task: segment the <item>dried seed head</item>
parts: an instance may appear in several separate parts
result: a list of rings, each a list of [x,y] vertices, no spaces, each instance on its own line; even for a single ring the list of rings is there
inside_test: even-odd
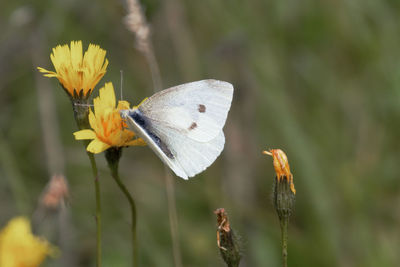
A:
[[[67,181],[63,175],[53,175],[53,176],[48,183],[44,191],[40,200],[40,204],[49,209],[57,209],[64,201],[67,198],[69,193]]]
[[[230,230],[229,220],[228,219],[227,214],[224,209],[225,208],[219,208],[213,212],[217,215],[217,221],[218,229],[225,231],[225,232],[229,232]]]
[[[241,257],[238,241],[234,234],[233,230],[230,227],[228,216],[224,208],[220,208],[216,210],[215,209],[214,213],[217,217],[217,226],[218,224],[217,233],[217,244],[220,250],[221,255],[223,259],[227,264],[229,266],[239,266],[239,264]]]

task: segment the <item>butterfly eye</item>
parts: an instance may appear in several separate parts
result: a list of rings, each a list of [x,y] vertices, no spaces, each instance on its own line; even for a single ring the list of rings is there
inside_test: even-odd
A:
[[[206,109],[206,106],[202,104],[199,104],[198,107],[198,111],[201,113],[205,113]]]

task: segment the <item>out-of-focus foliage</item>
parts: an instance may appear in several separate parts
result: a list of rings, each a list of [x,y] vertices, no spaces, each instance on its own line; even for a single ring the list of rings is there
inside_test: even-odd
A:
[[[223,266],[216,243],[216,220],[213,210],[223,206],[230,215],[231,225],[240,236],[243,248],[242,266],[280,266],[280,233],[278,220],[271,202],[271,192],[274,175],[272,160],[260,152],[267,148],[281,148],[288,156],[296,189],[296,208],[289,225],[289,266],[398,266],[400,262],[400,179],[399,157],[400,115],[400,4],[396,1],[355,0],[351,1],[303,1],[273,0],[229,1],[149,0],[142,2],[153,31],[152,37],[165,88],[186,82],[208,78],[214,78],[231,82],[235,86],[234,101],[225,127],[226,147],[220,158],[204,173],[188,181],[175,178],[179,236],[184,266]],[[72,133],[77,130],[68,98],[56,81],[42,77],[35,67],[52,68],[49,56],[53,46],[83,39],[85,50],[91,41],[108,51],[109,69],[99,85],[111,80],[119,88],[120,70],[124,72],[123,97],[135,105],[153,92],[149,68],[143,55],[134,49],[134,39],[121,22],[126,13],[123,1],[2,1],[0,8],[0,225],[4,226],[9,219],[21,213],[32,217],[35,231],[46,235],[51,242],[66,248],[59,260],[47,261],[48,266],[92,266],[95,246],[94,191],[89,164],[82,145],[74,140]],[[139,260],[142,266],[173,266],[173,261],[163,165],[147,146],[125,149],[120,165],[121,175],[136,199],[138,215]],[[103,155],[98,155],[103,205],[104,266],[127,266],[130,260],[129,219],[128,204],[110,177]],[[59,221],[57,215],[39,216],[37,202],[49,178],[56,172],[65,174],[69,182],[70,196],[67,210]]]

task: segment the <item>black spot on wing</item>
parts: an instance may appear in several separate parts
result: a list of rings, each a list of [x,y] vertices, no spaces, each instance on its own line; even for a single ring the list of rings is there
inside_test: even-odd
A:
[[[171,159],[174,159],[174,156],[171,151],[168,147],[166,143],[161,140],[158,136],[151,131],[151,122],[138,110],[134,110],[136,111],[130,112],[129,116],[137,123],[165,154],[165,155]]]
[[[197,126],[197,125],[194,121],[189,128],[188,129],[188,130],[192,130],[196,128]]]
[[[202,104],[199,104],[198,107],[198,111],[201,113],[205,113],[206,111],[206,106]]]

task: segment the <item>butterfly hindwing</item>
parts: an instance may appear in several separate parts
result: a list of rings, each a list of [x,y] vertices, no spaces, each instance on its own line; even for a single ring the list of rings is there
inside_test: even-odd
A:
[[[179,166],[189,178],[201,172],[211,165],[223,150],[225,139],[223,132],[221,130],[213,139],[208,142],[199,142],[190,138],[188,138],[178,130],[172,129],[168,131],[163,131],[156,126],[152,129],[170,150],[173,157],[166,158],[173,163],[173,165]]]
[[[188,179],[186,174],[181,167],[177,165],[175,161],[171,160],[175,157],[171,150],[165,144],[152,130],[145,118],[139,113],[135,110],[125,110],[121,112],[121,116],[125,118],[128,124],[136,134],[142,138],[146,143],[166,165],[170,167],[174,172],[178,176],[184,179]]]

